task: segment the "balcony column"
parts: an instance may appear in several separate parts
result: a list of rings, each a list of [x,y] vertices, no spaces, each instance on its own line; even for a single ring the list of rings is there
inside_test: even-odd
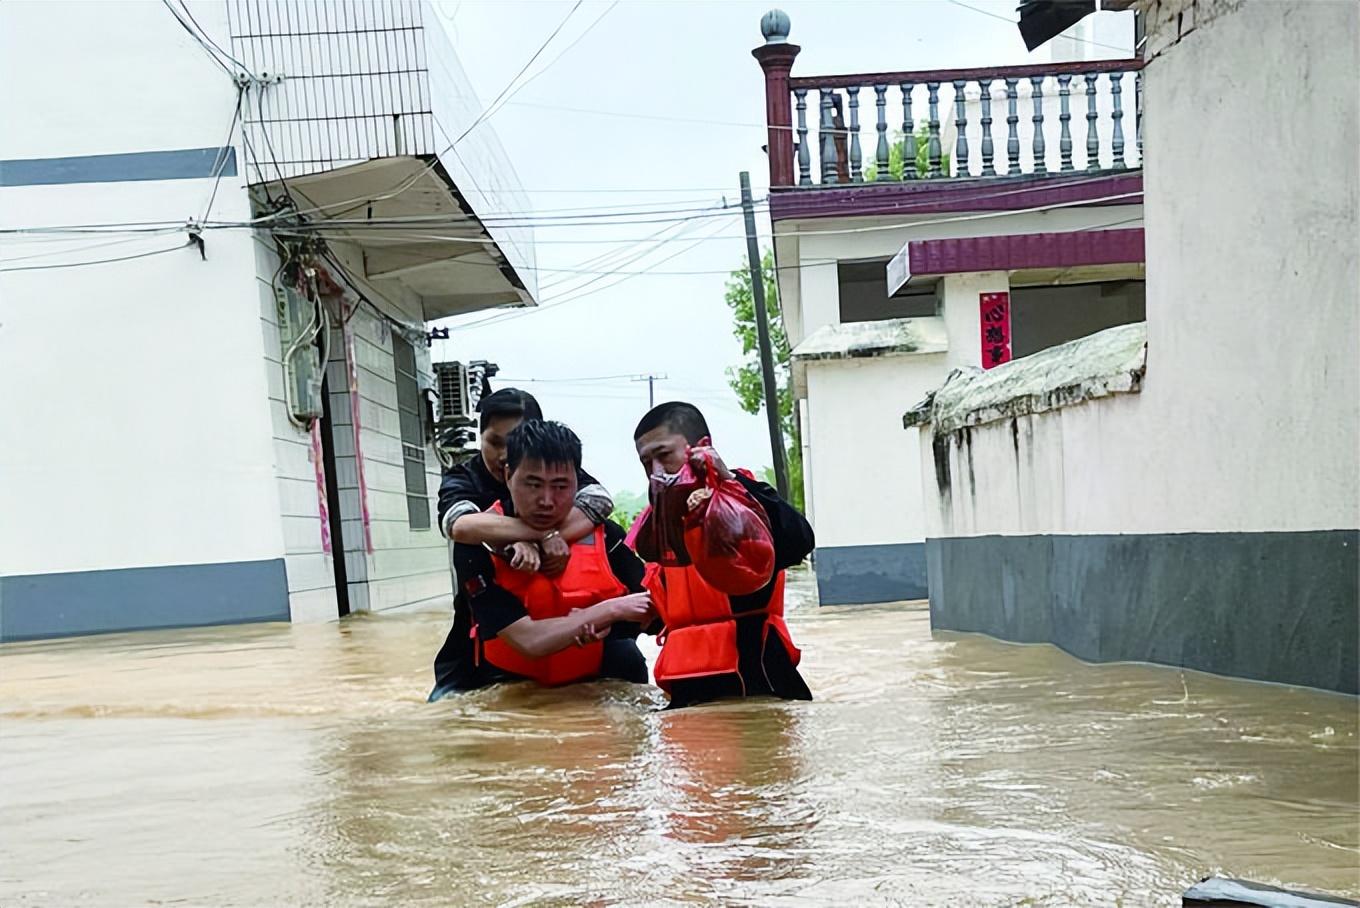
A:
[[[786,187],[794,185],[794,156],[789,78],[793,63],[801,48],[787,41],[790,28],[790,19],[783,11],[775,9],[765,14],[761,20],[761,30],[766,43],[752,51],[765,75],[767,129],[767,151],[771,187]]]
[[[950,368],[981,367],[983,338],[981,314],[981,298],[983,294],[1010,291],[1009,275],[1006,271],[948,274],[943,277],[941,291],[942,311],[949,345],[945,364]]]

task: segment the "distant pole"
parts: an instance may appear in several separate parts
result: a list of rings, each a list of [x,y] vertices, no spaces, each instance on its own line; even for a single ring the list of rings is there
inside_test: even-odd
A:
[[[665,374],[647,374],[649,375],[635,377],[632,381],[645,381],[648,383],[649,403],[649,410],[655,406],[654,386],[656,381],[661,380],[666,380],[669,376]]]
[[[780,497],[787,500],[789,496],[785,449],[779,423],[778,400],[772,356],[762,271],[757,239],[753,202],[748,171],[740,174],[742,204],[744,216],[754,309],[766,412],[777,488]]]

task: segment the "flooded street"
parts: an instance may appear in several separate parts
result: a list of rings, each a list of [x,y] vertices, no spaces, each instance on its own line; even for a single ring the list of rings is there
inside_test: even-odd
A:
[[[7,905],[633,905],[709,903],[775,905],[1179,905],[1179,893],[1202,876],[1217,873],[1360,896],[1360,779],[1356,699],[1138,666],[1087,666],[1048,647],[1012,647],[979,637],[932,637],[924,609],[815,609],[802,581],[791,621],[816,703],[749,702],[665,713],[656,690],[607,684],[549,691],[513,685],[426,705],[431,659],[448,627],[444,611],[356,618],[339,625],[229,627],[11,645],[0,650],[0,903]]]

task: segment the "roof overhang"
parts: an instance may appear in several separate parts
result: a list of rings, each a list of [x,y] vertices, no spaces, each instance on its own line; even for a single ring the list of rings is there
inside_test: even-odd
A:
[[[808,365],[815,363],[943,353],[948,350],[947,333],[943,318],[935,316],[829,324],[818,328],[791,351],[793,383],[796,398],[807,397],[806,372]]]
[[[1018,28],[1028,50],[1032,51],[1061,34],[1079,21],[1097,10],[1097,0],[1020,0]],[[1132,7],[1136,0],[1101,0],[1098,8],[1109,11],[1123,11]]]
[[[1068,283],[1124,277],[1141,277],[1145,258],[1143,228],[1092,230],[917,240],[908,242],[887,265],[887,281],[890,296],[899,296],[913,283],[957,273],[1004,271],[1012,274],[1014,283]]]
[[[425,322],[498,306],[535,306],[532,277],[527,281],[517,271],[486,224],[475,213],[437,160],[416,155],[379,159],[287,180],[287,188],[303,209],[310,224],[303,232],[355,246],[362,252],[364,279],[374,286],[398,285],[421,300]],[[282,190],[277,182],[260,185],[276,195]]]

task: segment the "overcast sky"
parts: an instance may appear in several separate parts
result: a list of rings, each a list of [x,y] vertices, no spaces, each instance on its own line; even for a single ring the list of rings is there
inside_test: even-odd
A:
[[[536,211],[628,205],[691,208],[739,199],[738,172],[750,170],[758,199],[766,192],[763,76],[750,51],[762,42],[758,22],[770,3],[585,0],[527,75],[552,65],[490,119]],[[726,271],[746,264],[741,218],[735,213],[670,228],[678,237],[621,270],[714,272],[601,278],[539,273],[541,310],[484,326],[454,327],[451,340],[435,344],[436,359],[488,359],[502,366],[496,388],[513,383],[536,394],[549,417],[569,423],[584,440],[587,468],[613,489],[641,491],[646,483],[631,446],[631,430],[647,406],[647,385],[626,376],[651,373],[669,376],[657,384],[657,400],[688,399],[706,411],[718,447],[731,463],[758,470],[771,462],[764,418],[740,412],[723,372],[742,358],[722,296]],[[1047,49],[1028,56],[1012,21],[1016,0],[853,2],[783,2],[792,23],[791,41],[803,47],[793,74],[806,75],[990,65],[1049,60]],[[475,89],[485,103],[500,92],[570,10],[575,0],[439,0],[434,4]],[[585,244],[581,240],[640,240],[666,225],[656,224],[535,229],[538,268],[569,268],[632,244]],[[761,214],[757,229],[768,235],[769,219]],[[1095,56],[1123,56],[1096,49]]]

